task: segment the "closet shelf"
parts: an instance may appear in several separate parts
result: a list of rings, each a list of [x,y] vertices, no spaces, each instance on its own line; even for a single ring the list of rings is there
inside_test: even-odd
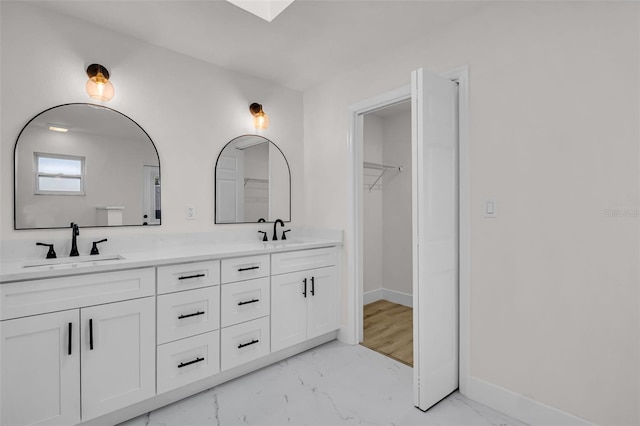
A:
[[[403,170],[403,166],[389,165],[371,162],[363,162],[363,167],[365,168],[379,170],[395,170],[400,172]]]
[[[372,189],[383,176],[387,170],[393,170],[398,172],[402,172],[403,168],[402,166],[390,165],[383,164],[379,163],[369,162],[363,162],[363,168],[368,169],[378,170],[382,172],[378,176],[373,183],[369,187],[369,191],[373,190]]]

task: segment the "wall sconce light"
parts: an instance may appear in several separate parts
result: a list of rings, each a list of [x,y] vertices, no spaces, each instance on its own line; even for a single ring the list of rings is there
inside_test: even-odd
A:
[[[86,72],[89,78],[86,84],[86,88],[87,92],[92,99],[96,99],[102,101],[108,101],[112,99],[115,91],[113,86],[109,79],[109,72],[104,66],[97,64],[92,64],[87,67]]]
[[[267,114],[263,110],[261,104],[256,103],[252,103],[249,109],[254,118],[253,120],[254,128],[259,129],[267,129],[269,125],[269,118]]]

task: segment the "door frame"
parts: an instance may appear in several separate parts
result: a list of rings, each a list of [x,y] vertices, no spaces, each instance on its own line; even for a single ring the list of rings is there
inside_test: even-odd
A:
[[[363,320],[363,210],[363,115],[391,105],[411,99],[411,86],[407,85],[364,100],[349,106],[349,189],[348,193],[349,225],[346,244],[348,268],[347,311],[347,325],[341,330],[340,339],[351,344],[357,344],[362,340]],[[465,395],[468,388],[470,348],[470,288],[471,284],[470,269],[470,245],[471,241],[470,228],[470,142],[469,65],[464,65],[440,74],[441,76],[458,83],[459,109],[458,125],[459,149],[459,266],[459,391]]]

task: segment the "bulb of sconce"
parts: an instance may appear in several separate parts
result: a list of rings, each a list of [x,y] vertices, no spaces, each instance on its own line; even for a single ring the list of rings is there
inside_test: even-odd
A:
[[[86,88],[87,92],[91,98],[102,101],[108,101],[112,99],[114,95],[115,91],[113,86],[111,82],[107,79],[104,76],[101,72],[96,73],[98,74],[89,79],[86,84]]]
[[[254,116],[254,128],[259,129],[267,129],[269,125],[269,119],[268,115],[263,112],[260,112]]]

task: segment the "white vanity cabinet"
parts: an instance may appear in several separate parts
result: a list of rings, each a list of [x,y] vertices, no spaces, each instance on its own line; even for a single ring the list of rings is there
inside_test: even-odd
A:
[[[163,393],[216,374],[220,370],[219,340],[220,314],[220,260],[213,260],[157,267],[158,284],[157,317],[157,387],[158,393]]]
[[[269,354],[270,350],[270,329],[269,325],[270,303],[269,277],[270,271],[270,258],[268,254],[264,255],[226,259],[222,260],[221,271],[222,280],[221,319],[223,327],[221,331],[221,369],[226,370]]]
[[[232,253],[220,252],[221,259],[194,258],[190,261],[169,258],[164,261],[145,260],[135,265],[121,263],[109,272],[92,272],[90,268],[72,271],[66,276],[55,277],[29,272],[30,279],[4,281],[0,285],[0,426],[101,424],[118,424],[134,414],[178,400],[335,338],[339,323],[338,247],[313,244],[313,248],[260,248]]]
[[[85,421],[149,398],[155,395],[155,341],[154,337],[155,323],[155,297],[143,298],[80,309],[81,325],[81,391],[82,420]]]
[[[79,310],[72,310],[5,321],[0,324],[0,333],[2,337],[1,369],[2,385],[1,393],[2,401],[0,425],[70,425],[80,422],[80,391]]]
[[[154,273],[153,268],[2,284],[0,306],[9,308],[1,314],[4,320],[0,325],[2,387],[1,398],[2,425],[24,425],[75,424],[155,396],[154,319],[155,314]],[[141,297],[131,300],[122,300],[124,294],[134,294]],[[63,306],[70,309],[49,313]]]
[[[335,330],[339,327],[338,309],[339,305],[337,265],[337,251],[334,247],[273,254],[271,266],[272,271],[271,286],[271,351],[277,351]]]

